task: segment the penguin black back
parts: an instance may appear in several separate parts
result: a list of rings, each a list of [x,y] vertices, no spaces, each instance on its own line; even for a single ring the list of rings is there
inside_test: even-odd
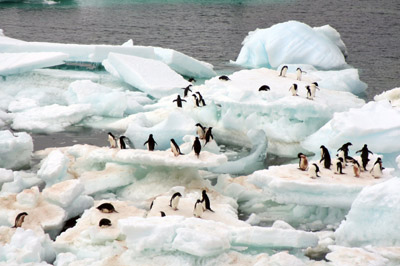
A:
[[[263,85],[257,90],[260,91],[269,91],[270,89],[271,88],[267,85]]]
[[[230,80],[228,76],[224,75],[223,75],[219,77],[219,80],[225,81],[229,81]]]
[[[100,211],[104,213],[111,213],[115,212],[118,213],[115,209],[113,205],[110,203],[104,203],[100,205],[96,208]]]
[[[331,165],[331,159],[328,149],[323,145],[320,146],[321,150],[321,158],[320,162],[324,161],[324,168],[329,169],[330,169]]]
[[[165,217],[166,216],[165,212],[161,211],[160,212],[161,217]]]
[[[196,137],[192,147],[193,150],[194,148],[194,151],[197,157],[199,158],[200,153],[201,149],[201,144],[198,137]]]
[[[185,88],[181,88],[184,90],[184,97],[187,97],[189,90],[191,92],[193,91],[189,88],[193,85],[189,85]]]
[[[110,220],[105,218],[104,218],[100,220],[99,223],[99,227],[108,227],[112,225]]]
[[[119,140],[120,144],[120,149],[126,149],[126,144],[124,140],[126,137],[125,136],[121,136]]]
[[[155,145],[157,145],[157,144],[154,139],[153,136],[153,134],[150,134],[148,140],[143,144],[146,145],[147,143],[148,147],[149,152],[150,151],[154,151]]]
[[[206,140],[204,146],[209,142],[214,139],[213,135],[212,134],[212,127],[208,127],[206,132],[205,139]]]
[[[13,228],[16,228],[21,227],[23,222],[24,222],[25,216],[26,216],[29,214],[25,212],[22,212],[20,213],[16,216],[15,221]]]
[[[201,202],[203,203],[204,201],[205,207],[206,210],[210,210],[211,212],[215,212],[211,209],[209,197],[208,196],[205,189],[204,191],[203,189],[202,194],[202,198]]]
[[[168,206],[172,207],[172,201],[177,197],[182,197],[181,193],[179,192],[177,192],[173,194],[170,200],[170,205]]]

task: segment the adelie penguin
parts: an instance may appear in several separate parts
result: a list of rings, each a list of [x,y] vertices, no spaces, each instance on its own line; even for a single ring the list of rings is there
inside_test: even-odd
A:
[[[297,91],[297,84],[293,84],[290,88],[289,90],[292,94],[292,96],[298,96]]]
[[[306,98],[312,100],[313,100],[312,94],[311,91],[310,86],[307,86],[305,87],[307,91],[307,95]]]
[[[198,159],[200,154],[201,148],[201,144],[198,137],[196,137],[192,146],[193,151],[194,149],[195,154],[197,157]]]
[[[118,141],[118,147],[121,149],[127,149],[127,147],[124,139],[126,139],[126,137],[124,136],[120,136],[119,140]]]
[[[185,102],[187,101],[183,99],[182,100],[179,94],[175,100],[173,100],[173,102],[177,102],[177,107],[182,108],[182,104],[183,100]]]
[[[170,200],[170,204],[169,206],[174,210],[178,210],[178,205],[181,197],[182,197],[181,193],[177,192],[173,194]]]
[[[202,194],[202,198],[201,202],[203,207],[204,212],[206,210],[208,210],[212,212],[215,212],[211,209],[209,197],[208,196],[205,189],[204,191],[203,189]]]
[[[335,163],[335,171],[336,169],[335,173],[340,174],[344,174],[342,170],[343,170],[343,161],[344,161],[342,157],[340,157],[336,159],[334,165]]]
[[[200,94],[201,93],[197,91],[196,94],[198,94],[199,98],[199,99],[198,102],[199,100],[199,105],[204,106],[206,106],[203,96]]]
[[[181,88],[184,90],[184,97],[187,97],[188,95],[189,90],[191,92],[193,91],[189,88],[193,85],[189,85],[185,88]]]
[[[257,90],[260,91],[270,91],[270,87],[267,85],[263,85]]]
[[[225,81],[229,81],[230,79],[228,76],[224,75],[223,75],[219,77],[219,80]]]
[[[194,206],[193,215],[198,218],[202,218],[201,217],[203,213],[203,207],[202,203],[200,199],[198,199],[195,204]]]
[[[175,157],[180,155],[184,155],[183,152],[182,154],[179,147],[173,138],[172,140],[171,138],[170,143],[171,151],[172,151]]]
[[[108,141],[110,145],[110,148],[115,148],[117,147],[117,143],[116,138],[111,132],[108,132]]]
[[[342,147],[341,147],[336,151],[343,151],[344,153],[344,160],[348,159],[350,157],[348,156],[349,150],[349,146],[352,146],[352,143],[348,142],[344,144],[343,143]]]
[[[199,123],[198,122],[195,126],[197,127],[196,132],[200,140],[201,139],[205,139],[206,132],[206,128],[204,127]]]
[[[209,142],[214,139],[213,135],[212,134],[212,127],[208,127],[206,131],[205,139],[205,143],[204,146]]]
[[[370,171],[370,172],[374,178],[378,179],[379,178],[383,175],[382,169],[383,171],[384,167],[382,166],[382,162],[381,158],[378,158],[374,164],[374,165]]]
[[[320,173],[320,170],[317,164],[314,163],[310,165],[308,172],[310,176],[312,179],[316,179],[317,177],[321,177],[318,174],[319,171]]]
[[[17,228],[22,226],[22,222],[23,224],[25,217],[29,214],[25,212],[22,212],[20,213],[16,216],[14,226],[11,228]]]
[[[103,227],[102,228],[111,226],[112,224],[110,220],[105,218],[104,218],[100,220],[99,223],[99,227]]]
[[[287,69],[288,71],[288,65],[287,67],[286,65],[282,67],[280,73],[280,75],[278,76],[285,77],[286,77]]]
[[[200,107],[199,103],[199,99],[197,98],[196,94],[192,94],[193,98],[194,105],[197,107]]]
[[[323,145],[320,146],[321,151],[321,155],[320,164],[323,160],[324,162],[324,168],[329,169],[330,169],[331,165],[331,159],[328,149]]]
[[[314,98],[315,98],[316,94],[316,91],[317,89],[320,90],[318,86],[318,83],[317,82],[313,82],[310,86],[311,93],[311,97]]]
[[[354,159],[353,161],[352,159],[353,167],[353,172],[355,177],[360,177],[361,168],[359,163],[358,161]]]
[[[189,78],[188,81],[192,83],[192,84],[196,82],[197,81],[193,78]]]
[[[301,68],[297,68],[296,71],[297,80],[301,81],[302,75],[303,73],[307,73],[306,72],[301,70]]]
[[[153,135],[154,134],[150,134],[148,140],[142,145],[146,145],[147,143],[147,147],[149,151],[154,151],[155,145],[158,145],[156,141],[154,140]]]
[[[355,152],[357,153],[361,152],[361,156],[362,164],[364,170],[367,171],[366,167],[369,161],[369,157],[368,159],[369,153],[373,154],[373,152],[372,152],[368,149],[367,144],[364,144],[363,148],[360,150]]]
[[[307,156],[302,153],[298,153],[299,163],[299,169],[303,171],[306,171],[308,167],[308,160]]]
[[[115,210],[114,206],[110,203],[104,203],[100,205],[97,208],[100,212],[105,213],[119,213]]]

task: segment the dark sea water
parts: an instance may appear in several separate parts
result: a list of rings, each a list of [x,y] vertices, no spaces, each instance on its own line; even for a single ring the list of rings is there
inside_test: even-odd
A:
[[[367,99],[372,99],[375,94],[400,86],[400,0],[335,1],[293,0],[284,1],[270,0],[170,0],[89,0],[41,1],[32,0],[18,3],[0,2],[0,27],[8,36],[28,41],[40,41],[87,44],[121,44],[131,38],[137,45],[158,46],[177,50],[199,59],[213,64],[218,72],[231,72],[235,70],[228,60],[235,60],[241,48],[241,43],[248,33],[258,28],[266,28],[278,23],[290,20],[297,20],[313,26],[331,25],[339,32],[348,49],[347,63],[360,70],[360,79],[368,84]]]

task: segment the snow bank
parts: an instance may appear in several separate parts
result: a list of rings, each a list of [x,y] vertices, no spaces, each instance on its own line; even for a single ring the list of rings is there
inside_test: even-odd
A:
[[[0,167],[4,167],[12,169],[21,168],[29,166],[33,149],[33,143],[32,139],[30,135],[24,132],[13,133],[7,130],[3,131],[0,131]]]
[[[332,28],[320,28],[314,29],[303,23],[296,21],[289,21],[282,23],[276,24],[269,28],[265,29],[258,29],[249,33],[242,43],[243,46],[235,62],[237,64],[251,68],[265,67],[272,68],[276,68],[281,64],[309,64],[321,69],[332,69],[346,66],[345,58],[341,50],[345,46],[341,40],[338,33]]]

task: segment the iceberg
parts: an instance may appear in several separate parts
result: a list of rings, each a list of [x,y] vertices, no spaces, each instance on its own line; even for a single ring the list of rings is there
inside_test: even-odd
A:
[[[11,169],[20,169],[30,165],[31,158],[33,149],[33,142],[31,136],[25,132],[17,132],[13,133],[9,130],[0,131],[0,167],[5,167]]]
[[[390,90],[382,92],[381,94],[374,96],[374,100],[378,102],[379,101],[383,101],[385,100],[390,102],[393,107],[400,107],[400,88],[395,88]]]
[[[242,43],[243,47],[234,63],[245,67],[252,68],[266,67],[275,69],[282,64],[307,64],[312,65],[317,68],[326,70],[333,69],[342,68],[346,66],[345,58],[342,52],[345,47],[339,36],[339,33],[331,27],[321,27],[316,29],[297,21],[290,21],[282,23],[276,24],[269,28],[265,29],[258,29],[249,33]]]
[[[60,150],[53,150],[43,161],[41,167],[38,171],[37,174],[39,178],[46,182],[46,186],[49,187],[62,181],[68,179],[73,178],[67,172],[70,161],[68,157],[63,154]]]
[[[68,54],[57,52],[49,52],[29,53],[25,52],[23,53],[0,53],[0,76],[4,76],[26,72],[33,71],[31,70],[47,67],[55,66],[59,65],[64,64],[64,60],[68,58]]]

